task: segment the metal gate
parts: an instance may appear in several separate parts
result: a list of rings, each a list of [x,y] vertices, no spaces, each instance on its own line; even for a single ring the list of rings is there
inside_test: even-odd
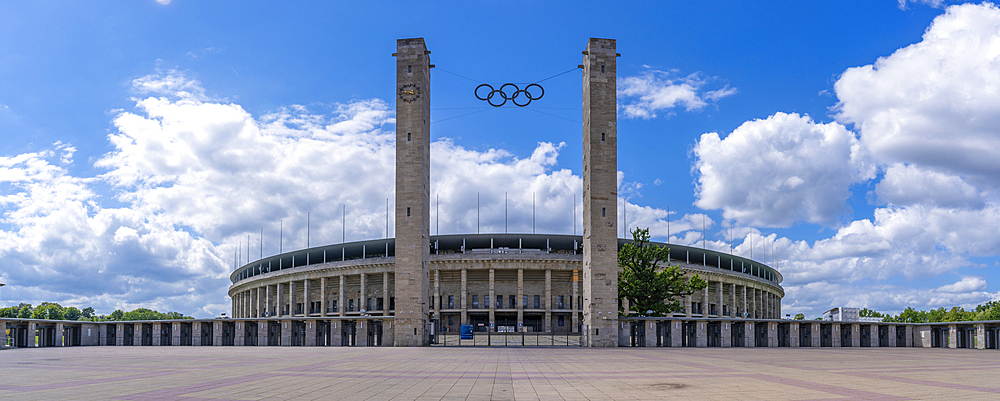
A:
[[[357,322],[352,320],[347,320],[342,322],[341,329],[341,346],[357,346]]]
[[[656,324],[657,336],[656,347],[668,347],[672,346],[671,337],[671,322],[667,321],[658,321]]]
[[[374,320],[372,321],[368,321],[367,336],[367,346],[382,346],[382,335],[383,325],[381,320]]]

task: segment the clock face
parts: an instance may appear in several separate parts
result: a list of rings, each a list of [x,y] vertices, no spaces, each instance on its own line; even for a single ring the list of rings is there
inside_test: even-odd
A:
[[[420,89],[416,85],[410,84],[406,84],[399,88],[398,95],[400,99],[406,102],[412,102],[419,98],[421,93]]]

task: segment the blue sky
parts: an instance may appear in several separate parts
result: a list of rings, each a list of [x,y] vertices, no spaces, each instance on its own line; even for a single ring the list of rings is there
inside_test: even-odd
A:
[[[417,8],[402,2],[318,2],[314,3],[151,1],[123,2],[29,2],[4,4],[0,15],[0,109],[0,240],[2,303],[54,301],[111,312],[114,308],[152,307],[208,317],[229,309],[226,291],[235,246],[246,251],[247,234],[259,255],[258,235],[264,230],[263,254],[277,253],[277,221],[283,220],[285,249],[305,246],[305,213],[312,213],[312,243],[339,242],[342,207],[348,205],[348,240],[384,236],[385,198],[391,197],[395,39],[423,36],[432,52],[433,197],[441,196],[441,233],[475,232],[475,194],[483,200],[483,231],[503,231],[503,193],[511,199],[511,231],[530,231],[530,201],[536,194],[539,232],[572,233],[572,201],[580,193],[580,74],[574,70],[589,37],[610,37],[618,40],[620,191],[632,226],[647,226],[664,241],[669,207],[671,243],[702,245],[702,221],[707,222],[707,246],[728,251],[732,224],[737,253],[748,256],[751,234],[759,261],[764,248],[785,276],[784,312],[815,315],[832,306],[862,306],[886,311],[956,305],[971,306],[1000,297],[1000,199],[998,195],[1000,12],[990,3],[866,1],[850,2],[636,2],[611,7],[598,2],[441,2]],[[489,108],[471,95],[477,83],[534,82],[566,72],[543,82],[546,97],[525,108]]]

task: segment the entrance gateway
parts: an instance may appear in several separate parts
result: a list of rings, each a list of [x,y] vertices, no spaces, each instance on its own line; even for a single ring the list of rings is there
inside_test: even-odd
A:
[[[430,68],[430,55],[423,38],[397,39],[396,64],[396,137],[395,236],[395,314],[392,326],[394,346],[427,346],[434,329],[430,322],[439,321],[440,316],[430,317],[430,191]],[[591,38],[583,54],[583,171],[583,256],[582,293],[583,311],[581,345],[592,347],[617,347],[619,334],[617,296],[617,114],[616,91],[616,40]]]

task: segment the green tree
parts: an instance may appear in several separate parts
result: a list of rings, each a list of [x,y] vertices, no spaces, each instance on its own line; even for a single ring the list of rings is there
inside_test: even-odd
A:
[[[75,307],[68,307],[63,309],[63,320],[70,320],[74,321],[79,319],[81,316],[81,311]]]
[[[633,242],[625,244],[618,252],[618,262],[621,269],[618,279],[618,295],[620,300],[628,300],[630,311],[619,310],[619,314],[626,314],[631,311],[644,316],[662,316],[684,308],[677,298],[688,296],[706,287],[707,283],[696,274],[686,279],[682,270],[678,266],[666,264],[661,270],[661,263],[666,263],[669,251],[667,247],[649,245],[650,236],[649,229],[638,229],[632,230]]]
[[[975,319],[975,312],[967,311],[960,307],[957,306],[946,312],[942,321],[949,322],[970,321]]]
[[[59,320],[63,320],[63,307],[57,303],[44,302],[35,308],[32,312],[31,318],[36,319]]]
[[[94,317],[95,309],[92,307],[86,307],[81,311],[81,315],[82,317],[90,319],[90,318]]]
[[[7,307],[5,308],[0,308],[0,318],[16,318],[17,316],[17,311],[15,307]]]
[[[883,318],[884,316],[882,313],[872,310],[865,308],[864,308],[859,311],[859,316],[862,317],[870,317]]]
[[[890,317],[890,321],[902,323],[924,323],[928,322],[927,312],[923,311],[918,311],[911,307],[908,307],[898,315],[894,317]]]
[[[120,309],[116,309],[109,317],[109,320],[114,321],[119,321],[123,320],[124,313]]]
[[[801,313],[797,313],[794,317],[794,320],[803,320],[805,319],[805,315]]]
[[[995,301],[991,301],[984,305],[977,306],[977,311],[975,320],[985,321],[994,320],[1000,320],[1000,303]]]
[[[18,309],[17,316],[19,318],[27,319],[32,317],[33,312],[33,308],[31,304],[20,303],[17,308]]]
[[[946,311],[942,306],[941,308],[933,309],[927,311],[927,322],[943,322],[945,318]]]

